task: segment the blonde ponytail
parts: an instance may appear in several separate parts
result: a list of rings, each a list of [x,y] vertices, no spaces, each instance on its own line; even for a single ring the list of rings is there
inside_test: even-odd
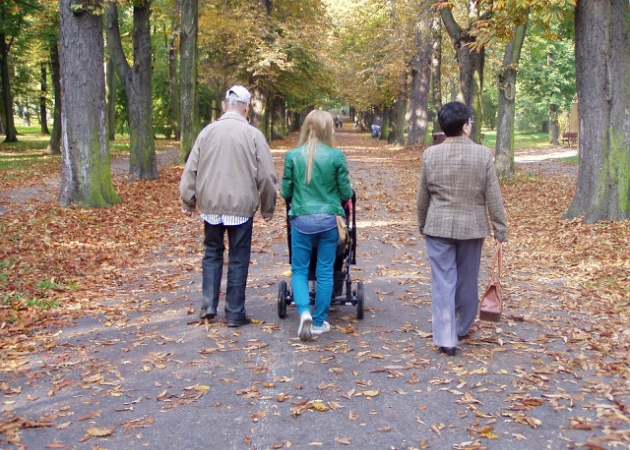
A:
[[[305,158],[305,183],[310,184],[312,177],[312,173],[317,150],[317,146],[320,141],[324,144],[330,147],[334,147],[333,130],[333,119],[331,114],[325,111],[313,110],[306,117],[301,132],[298,146],[303,146],[303,151]]]

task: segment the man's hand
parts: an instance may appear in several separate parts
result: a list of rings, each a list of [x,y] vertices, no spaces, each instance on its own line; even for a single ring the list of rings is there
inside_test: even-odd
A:
[[[193,211],[191,210],[187,210],[182,208],[181,210],[183,214],[190,218],[192,217],[192,215]]]

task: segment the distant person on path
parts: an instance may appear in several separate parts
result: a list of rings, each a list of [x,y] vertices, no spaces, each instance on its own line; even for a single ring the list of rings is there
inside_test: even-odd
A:
[[[488,148],[474,143],[469,137],[473,124],[471,111],[467,105],[458,102],[444,104],[438,114],[439,125],[447,137],[443,143],[429,147],[423,154],[417,201],[417,213],[420,233],[426,236],[426,246],[431,268],[432,318],[433,342],[442,353],[452,356],[456,353],[457,342],[468,334],[476,316],[479,301],[478,282],[481,254],[485,238],[490,234],[488,212],[491,220],[496,246],[507,241],[507,224],[499,184],[494,165],[492,152]]]
[[[200,319],[212,319],[216,316],[220,292],[224,255],[224,235],[227,230],[229,247],[225,311],[228,327],[236,327],[250,323],[245,307],[245,294],[250,258],[254,214],[260,206],[264,220],[270,221],[274,213],[277,194],[276,189],[277,180],[270,150],[263,134],[248,123],[247,118],[251,96],[246,88],[237,84],[228,90],[223,105],[224,113],[217,121],[206,126],[198,136],[187,161],[180,183],[183,213],[190,217],[198,204],[204,224],[204,240],[205,252],[202,262],[203,277]]]
[[[376,139],[380,138],[381,132],[381,127],[378,125],[377,124],[373,124],[371,127],[372,131],[372,138]]]
[[[306,341],[311,339],[313,334],[317,335],[330,331],[330,324],[326,321],[332,298],[334,265],[339,235],[337,228],[336,215],[344,215],[343,202],[351,201],[353,193],[351,186],[346,159],[342,151],[335,148],[333,137],[333,118],[330,113],[314,109],[307,116],[302,127],[297,148],[289,150],[286,155],[281,190],[282,197],[290,201],[291,205],[288,213],[291,226],[291,243],[292,285],[295,303],[300,318],[298,333],[300,339]],[[317,244],[316,283],[316,295],[314,313],[311,317],[308,281],[309,267],[312,251]]]

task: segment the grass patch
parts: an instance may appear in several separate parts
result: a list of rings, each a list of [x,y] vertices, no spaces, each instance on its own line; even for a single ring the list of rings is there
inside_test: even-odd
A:
[[[46,279],[39,282],[36,287],[40,289],[62,289],[64,288],[63,284],[56,282],[53,277],[52,279]]]
[[[57,308],[61,306],[60,302],[56,300],[52,300],[45,298],[35,298],[26,301],[25,305],[28,307],[35,307],[43,310],[47,310]]]
[[[579,157],[580,156],[577,155],[573,156],[561,158],[560,158],[553,160],[562,163],[574,165],[579,165]]]
[[[538,148],[553,147],[549,142],[549,133],[533,132],[520,132],[514,134],[514,145],[515,149]],[[482,130],[482,132],[485,136],[483,144],[492,149],[496,147],[496,130]]]

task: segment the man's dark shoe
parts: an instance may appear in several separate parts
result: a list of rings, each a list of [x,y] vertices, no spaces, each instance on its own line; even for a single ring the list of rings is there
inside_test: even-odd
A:
[[[470,332],[464,335],[460,335],[456,336],[458,337],[458,341],[461,341],[468,338],[470,336]]]
[[[449,356],[455,356],[456,354],[456,347],[439,347],[439,351]]]
[[[212,308],[201,308],[199,316],[200,317],[200,321],[204,321],[206,319],[210,320],[216,317],[216,309]]]
[[[251,323],[251,319],[247,317],[245,317],[245,318],[237,320],[230,320],[227,322],[227,326],[230,327],[239,327],[243,325],[249,324]]]

